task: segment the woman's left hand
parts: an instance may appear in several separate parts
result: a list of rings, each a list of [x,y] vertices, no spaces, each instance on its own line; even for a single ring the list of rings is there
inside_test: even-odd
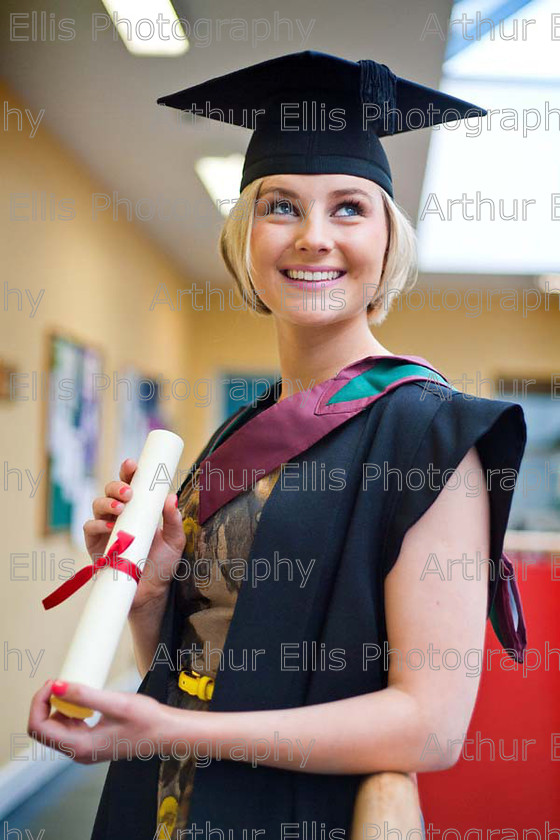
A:
[[[53,681],[49,680],[33,695],[28,722],[28,735],[43,744],[67,755],[78,763],[87,764],[111,760],[139,758],[146,760],[156,754],[169,755],[170,740],[165,738],[167,719],[167,707],[152,698],[143,695],[94,689],[80,683],[68,683],[66,691],[59,695],[63,700],[101,712],[102,716],[95,726],[88,725],[84,720],[68,717],[58,710],[51,715],[50,697],[52,693]]]

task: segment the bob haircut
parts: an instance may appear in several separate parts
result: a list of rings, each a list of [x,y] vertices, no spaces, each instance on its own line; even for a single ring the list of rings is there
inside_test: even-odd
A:
[[[388,228],[388,243],[384,258],[382,274],[377,288],[367,307],[367,325],[378,325],[383,322],[396,298],[405,291],[409,291],[416,283],[418,274],[415,230],[406,215],[383,189],[379,187],[383,200]],[[250,246],[255,204],[258,200],[265,176],[247,185],[224,223],[219,240],[219,251],[228,271],[232,275],[241,298],[258,314],[269,315],[271,311],[258,296],[252,276]]]

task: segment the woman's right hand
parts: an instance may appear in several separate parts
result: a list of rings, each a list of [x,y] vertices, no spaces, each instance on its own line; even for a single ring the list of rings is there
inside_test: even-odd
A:
[[[160,599],[167,594],[169,585],[182,554],[186,541],[181,515],[176,505],[177,495],[173,493],[167,496],[163,509],[163,527],[157,529],[148,556],[145,568],[146,575],[140,577],[131,610],[136,610],[155,600]],[[119,474],[121,481],[110,481],[105,488],[105,496],[97,498],[93,501],[92,508],[95,519],[86,521],[83,528],[87,550],[93,560],[102,555],[108,546],[108,537],[112,532],[115,521],[134,494],[130,484],[138,464],[130,458],[122,462]]]

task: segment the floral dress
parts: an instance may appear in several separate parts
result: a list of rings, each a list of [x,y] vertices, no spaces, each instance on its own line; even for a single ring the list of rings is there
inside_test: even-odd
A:
[[[189,674],[192,670],[215,681],[219,678],[221,656],[243,578],[243,566],[249,561],[248,557],[262,510],[280,474],[280,466],[260,479],[253,488],[242,493],[222,507],[201,526],[198,521],[199,495],[199,469],[195,471],[181,491],[178,503],[187,540],[178,572],[178,607],[184,619],[181,641],[181,669]],[[187,826],[189,806],[196,770],[200,768],[201,759],[192,753],[185,758],[180,757],[181,749],[176,749],[177,758],[171,755],[160,762],[158,784],[157,840],[175,840]],[[171,672],[168,683],[167,703],[174,707],[199,711],[208,709],[212,700],[191,694],[179,687],[177,675]]]

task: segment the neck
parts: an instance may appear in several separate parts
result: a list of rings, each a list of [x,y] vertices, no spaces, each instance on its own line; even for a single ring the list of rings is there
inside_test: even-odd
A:
[[[282,381],[282,388],[278,402],[294,394],[311,388],[315,385],[333,377],[342,369],[353,362],[369,355],[394,355],[373,336],[365,318],[359,320],[351,319],[326,325],[313,326],[293,324],[279,319],[275,319],[276,334]]]

